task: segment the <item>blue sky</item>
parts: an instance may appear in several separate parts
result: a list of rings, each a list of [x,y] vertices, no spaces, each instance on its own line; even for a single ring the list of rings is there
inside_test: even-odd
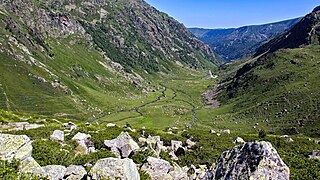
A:
[[[303,16],[312,11],[316,6],[320,5],[320,0],[144,0],[159,10],[168,14],[184,24],[185,26],[190,27],[215,28],[240,27],[246,25],[262,24],[266,23],[279,21]]]

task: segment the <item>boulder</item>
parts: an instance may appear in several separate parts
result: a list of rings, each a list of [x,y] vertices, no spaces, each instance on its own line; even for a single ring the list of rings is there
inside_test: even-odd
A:
[[[32,149],[31,141],[30,138],[25,135],[16,135],[4,134],[0,134],[0,158],[1,160],[5,160],[12,161],[13,159],[17,159],[21,161],[29,157],[31,157]]]
[[[63,179],[66,172],[66,167],[59,165],[50,165],[42,167],[43,171],[44,169],[45,175],[45,176],[49,178],[51,180],[59,180]]]
[[[242,144],[246,142],[240,137],[236,137],[233,142],[234,144],[238,144],[241,143]]]
[[[76,154],[78,155],[79,154],[87,154],[89,153],[88,146],[88,145],[90,142],[91,135],[78,132],[72,139],[73,140],[74,140],[80,145],[76,148],[77,150]]]
[[[69,180],[75,180],[84,179],[87,174],[87,173],[84,167],[82,166],[70,165],[72,166],[67,167],[64,177],[64,179]]]
[[[50,135],[50,140],[54,141],[63,142],[64,140],[64,132],[60,130],[55,130],[51,136]]]
[[[29,157],[25,159],[26,160],[21,161],[20,166],[20,171],[23,173],[29,174],[29,173],[39,176],[45,176],[45,172],[41,167],[34,159],[35,158]]]
[[[112,179],[133,180],[139,180],[140,176],[136,166],[132,160],[127,158],[125,159],[109,158],[105,158],[107,159],[102,159],[98,160],[96,164],[94,165],[90,171],[89,175],[91,175],[93,180],[108,179]]]
[[[309,159],[315,159],[320,160],[320,151],[318,150],[313,150],[311,154],[310,156],[309,154]]]
[[[231,150],[223,152],[219,159],[218,158],[218,163],[215,169],[215,179],[282,179],[284,180],[289,179],[290,171],[286,164],[282,160],[275,149],[272,147],[271,143],[262,141],[260,142],[249,142],[235,147]]]
[[[105,140],[104,142],[105,146],[106,146],[111,149],[111,150],[116,156],[120,158],[120,157],[127,158],[131,153],[131,152],[136,150],[140,148],[139,147],[138,145],[131,137],[127,132],[121,132],[121,134],[116,138],[112,140]]]
[[[141,170],[142,170],[148,173],[151,177],[151,179],[172,179],[172,178],[169,174],[169,173],[172,168],[169,162],[164,160],[152,157],[148,157],[146,160],[146,162],[142,165]]]

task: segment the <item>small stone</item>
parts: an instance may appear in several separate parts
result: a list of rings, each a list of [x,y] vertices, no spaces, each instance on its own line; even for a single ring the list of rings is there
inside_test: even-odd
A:
[[[115,127],[116,125],[112,123],[109,123],[105,126],[110,127]]]
[[[60,130],[55,130],[51,136],[50,135],[50,140],[59,142],[63,142],[64,140],[64,132]]]
[[[233,142],[235,144],[241,143],[242,144],[246,142],[240,137],[236,137]]]

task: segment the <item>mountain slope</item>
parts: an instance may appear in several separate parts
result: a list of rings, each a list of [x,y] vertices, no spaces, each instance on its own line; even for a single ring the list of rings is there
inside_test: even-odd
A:
[[[255,53],[256,49],[274,37],[278,35],[287,30],[298,22],[299,22],[301,18],[294,19],[273,23],[261,25],[247,26],[242,27],[238,28],[222,29],[208,29],[190,28],[189,30],[196,36],[201,40],[206,43],[227,61],[233,60],[249,56]]]
[[[124,108],[132,108],[139,102],[153,98],[161,92],[156,92],[153,94],[141,93],[151,91],[153,86],[158,84],[157,79],[188,73],[189,68],[195,69],[212,68],[221,62],[209,47],[197,39],[181,24],[169,16],[158,11],[141,0],[113,0],[109,1],[103,0],[94,1],[86,0],[66,1],[16,0],[14,1],[0,1],[0,56],[1,60],[0,89],[0,108],[4,109],[24,112],[76,117],[77,118],[91,117],[95,118],[111,111],[119,111]]]
[[[320,136],[319,105],[320,93],[319,89],[320,85],[318,80],[319,74],[320,53],[319,55],[320,45],[318,39],[320,36],[316,33],[318,25],[320,21],[318,17],[320,11],[316,8],[313,12],[305,17],[284,35],[270,41],[272,49],[264,55],[252,60],[237,71],[235,75],[224,87],[225,88],[220,95],[220,99],[225,104],[232,105],[232,111],[250,121],[258,123],[261,128],[269,129],[270,131],[288,134],[295,134],[299,132],[318,137]],[[294,49],[280,49],[290,47]],[[308,45],[302,47],[301,44]]]

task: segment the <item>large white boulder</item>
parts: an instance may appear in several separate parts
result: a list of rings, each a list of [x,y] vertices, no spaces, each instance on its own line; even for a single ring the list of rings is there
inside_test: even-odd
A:
[[[12,161],[13,159],[17,159],[21,161],[29,157],[31,157],[32,149],[31,141],[30,138],[25,135],[16,135],[4,134],[0,134],[0,158],[1,160],[5,160]]]
[[[109,158],[105,158],[107,159],[102,159],[98,160],[96,164],[94,165],[90,171],[89,175],[91,175],[93,180],[108,179],[112,179],[133,180],[140,180],[140,176],[136,166],[134,162],[130,159],[126,158],[127,159]]]
[[[60,130],[55,130],[51,136],[50,135],[50,140],[54,141],[63,142],[64,140],[64,132]]]
[[[121,134],[116,138],[112,140],[105,140],[104,143],[105,146],[111,149],[111,150],[117,157],[122,158],[120,157],[126,158],[130,155],[132,151],[138,150],[139,148],[138,144],[135,142],[127,132],[121,132]]]

